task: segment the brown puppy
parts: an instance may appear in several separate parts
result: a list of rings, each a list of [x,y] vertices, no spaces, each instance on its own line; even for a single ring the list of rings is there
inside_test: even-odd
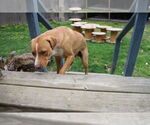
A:
[[[35,57],[35,67],[38,68],[46,68],[48,63],[48,61],[51,56],[55,56],[57,68],[57,73],[60,74],[64,74],[70,67],[73,62],[74,58],[78,56],[81,57],[85,70],[85,74],[88,74],[88,51],[86,42],[83,36],[79,33],[67,27],[62,26],[51,30],[50,30],[40,35],[31,41],[31,44],[32,52]],[[66,59],[65,63],[62,68],[61,66],[61,59],[64,58]]]

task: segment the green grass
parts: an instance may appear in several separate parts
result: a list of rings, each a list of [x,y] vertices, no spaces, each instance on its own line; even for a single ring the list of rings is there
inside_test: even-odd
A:
[[[30,52],[30,41],[28,29],[27,25],[12,25],[10,26],[1,26],[0,29],[0,56],[7,57],[10,52],[15,50],[18,54],[20,54]],[[110,73],[105,69],[105,65],[111,66],[113,53],[114,49],[114,44],[102,43],[101,44],[93,43],[89,41],[88,43],[89,55],[89,72],[102,73]],[[132,75],[139,77],[150,77],[150,25],[147,26],[149,27],[146,27],[145,31],[141,45],[140,50],[135,68],[134,74]],[[122,43],[120,51],[119,59],[117,67],[116,74],[121,75],[122,75],[128,51],[130,39],[131,39],[132,31],[131,32],[127,34],[125,38],[122,41]],[[78,57],[76,59],[72,67],[71,66],[71,71],[84,71],[83,68],[81,61]],[[119,23],[103,22],[89,21],[87,22],[97,23],[103,25],[107,25],[115,27],[124,27],[125,24]],[[61,23],[57,22],[52,22],[53,27],[64,26],[70,26],[70,22]],[[41,32],[45,32],[47,30],[41,25],[40,24],[41,30]],[[52,66],[54,70],[55,68],[55,64],[53,64]]]

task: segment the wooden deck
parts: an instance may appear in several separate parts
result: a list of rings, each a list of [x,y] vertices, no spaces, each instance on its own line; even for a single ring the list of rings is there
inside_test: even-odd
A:
[[[81,73],[69,73],[65,75],[58,75],[54,73],[33,73],[13,72],[9,72],[3,71],[4,76],[0,79],[0,102],[1,106],[7,105],[8,107],[15,106],[19,108],[23,107],[27,109],[39,109],[42,111],[85,111],[108,112],[150,112],[150,79],[138,78],[117,76],[117,75],[96,74],[92,74],[87,75],[87,76]],[[1,107],[0,111],[7,111],[6,108]],[[18,111],[17,108],[12,110],[13,111]]]
[[[149,125],[150,121],[150,113],[0,113],[0,125]]]

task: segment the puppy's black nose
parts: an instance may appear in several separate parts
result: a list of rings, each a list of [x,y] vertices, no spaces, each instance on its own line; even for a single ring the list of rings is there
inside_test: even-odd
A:
[[[36,70],[37,69],[40,69],[41,67],[41,65],[37,64],[39,65],[35,65]]]

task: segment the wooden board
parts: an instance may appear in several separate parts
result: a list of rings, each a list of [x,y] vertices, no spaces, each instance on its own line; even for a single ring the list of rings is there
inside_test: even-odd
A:
[[[90,74],[87,76],[79,74],[75,74],[57,75],[54,73],[26,73],[8,72],[4,72],[4,76],[2,80],[0,80],[0,104],[7,104],[19,106],[38,108],[45,109],[50,109],[58,111],[86,111],[109,112],[150,112],[150,96],[149,92],[150,88],[149,86],[150,84],[149,79],[139,78],[127,78],[119,76],[106,75],[102,74],[101,75],[97,74]]]
[[[0,85],[4,84],[9,85],[27,86],[36,87],[54,88],[61,89],[71,89],[76,90],[91,91],[118,92],[134,93],[138,93],[149,94],[150,92],[150,79],[141,78],[129,77],[124,77],[115,75],[103,74],[90,73],[89,75],[84,75],[84,73],[71,73],[64,75],[58,75],[55,73],[32,73],[14,72],[3,72],[4,76],[4,78],[0,80]]]
[[[0,103],[20,106],[37,108],[50,109],[58,111],[88,111],[109,112],[149,112],[150,110],[150,95],[148,94],[140,94],[126,93],[96,92],[85,91],[69,90],[58,89],[42,88],[32,87],[3,85],[1,86],[0,87]]]
[[[10,125],[11,122],[11,125],[138,125],[149,125],[150,121],[150,113],[1,113],[0,116],[0,124],[3,125]]]

